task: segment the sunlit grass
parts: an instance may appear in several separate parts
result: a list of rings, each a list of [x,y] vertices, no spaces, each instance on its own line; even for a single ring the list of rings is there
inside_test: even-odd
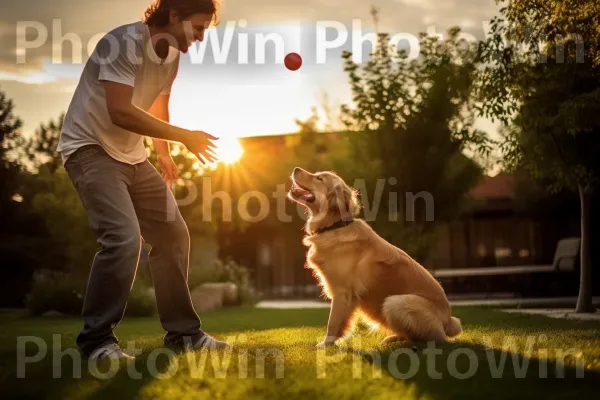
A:
[[[123,346],[135,339],[137,348],[143,350],[132,366],[142,375],[136,380],[128,372],[126,364],[122,364],[112,379],[96,379],[84,368],[81,379],[73,379],[72,360],[66,356],[62,362],[63,374],[70,378],[52,379],[52,349],[40,363],[27,365],[27,379],[16,379],[16,344],[18,336],[37,335],[50,344],[54,333],[62,334],[63,347],[72,347],[81,322],[76,319],[33,319],[7,313],[0,338],[0,376],[3,392],[11,397],[92,398],[178,398],[188,399],[257,398],[312,399],[317,398],[362,399],[369,398],[434,399],[457,398],[592,398],[600,378],[600,323],[565,321],[535,316],[514,315],[488,309],[472,308],[457,308],[454,313],[463,320],[465,332],[454,341],[428,350],[428,343],[380,345],[381,335],[362,328],[338,347],[319,352],[314,346],[325,333],[328,310],[289,310],[231,309],[202,315],[203,328],[217,337],[228,340],[235,345],[230,351],[172,354],[152,352],[161,348],[163,333],[157,319],[127,319],[118,327],[117,334]],[[499,365],[505,347],[505,367],[499,369],[500,377],[494,378],[489,359]],[[557,377],[557,364],[563,359],[557,351],[572,352],[564,361],[564,378]],[[576,365],[583,365],[584,378],[577,378]],[[30,346],[26,355],[34,355],[35,346]],[[547,378],[540,378],[540,371],[546,370]],[[473,375],[465,378],[474,364]],[[519,375],[519,366],[524,366],[523,375]]]

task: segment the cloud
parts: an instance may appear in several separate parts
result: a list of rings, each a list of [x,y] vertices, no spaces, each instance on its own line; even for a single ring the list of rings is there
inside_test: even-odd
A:
[[[140,19],[150,0],[88,0],[84,1],[70,0],[54,0],[50,3],[37,0],[0,0],[3,16],[0,25],[0,72],[15,74],[27,74],[43,69],[44,64],[62,47],[64,60],[88,59],[89,53],[87,48],[91,38],[98,34],[107,32],[119,25],[134,22]],[[222,3],[222,21],[246,19],[250,27],[270,23],[301,23],[330,20],[350,24],[353,19],[361,19],[364,27],[372,24],[370,9],[372,4],[380,9],[380,27],[389,31],[412,33],[426,30],[425,23],[441,25],[444,29],[468,20],[473,22],[473,29],[480,29],[483,21],[489,19],[497,8],[493,0],[463,0],[457,4],[451,0],[373,0],[370,4],[362,1],[324,0],[283,1],[279,0],[227,0]],[[32,40],[39,34],[47,33],[48,39],[40,46],[33,49],[17,49],[17,27],[19,23],[39,26],[29,28],[27,39]],[[62,42],[60,38],[67,34],[77,35],[83,45],[83,49],[73,54],[72,45],[68,40]],[[18,53],[26,55],[26,63],[17,63]]]
[[[13,81],[21,83],[32,84],[41,84],[45,83],[56,82],[57,78],[54,76],[46,73],[40,72],[35,72],[28,74],[18,74],[4,73],[0,73],[0,81]]]
[[[77,35],[83,44],[87,44],[92,37],[100,33],[106,33],[121,23],[125,23],[139,20],[149,0],[130,0],[126,2],[115,0],[89,0],[84,2],[72,0],[54,0],[50,2],[41,2],[37,0],[0,0],[0,8],[2,12],[2,23],[0,23],[0,72],[29,74],[33,71],[43,69],[46,61],[52,58],[53,50],[60,48],[60,38],[69,33]],[[31,49],[25,49],[21,46],[20,53],[25,52],[26,62],[20,64],[17,57],[19,53],[17,47],[19,38],[18,31],[19,26],[23,27],[28,26],[26,36],[20,35],[20,39],[32,41],[41,33],[43,38],[47,33],[47,38],[41,46]],[[64,59],[71,59],[73,55],[70,44],[66,42],[62,45]],[[88,56],[86,45],[81,55],[84,59]]]
[[[56,117],[68,107],[83,64],[69,65],[74,58],[71,43],[65,40],[62,44],[64,64],[55,64],[51,62],[54,49],[61,43],[55,32],[59,26],[62,36],[71,33],[79,37],[84,46],[78,56],[84,63],[89,55],[87,45],[94,36],[107,32],[120,25],[138,21],[151,0],[54,0],[50,1],[28,0],[0,0],[2,19],[0,23],[0,88],[15,100],[17,111],[26,124],[25,130],[31,130],[40,123]],[[426,31],[427,27],[435,24],[435,30],[440,33],[463,22],[476,37],[483,37],[482,23],[496,14],[498,7],[493,0],[374,0],[367,2],[360,0],[307,0],[297,1],[265,0],[223,0],[221,22],[246,20],[250,28],[271,25],[280,27],[286,24],[313,24],[317,21],[338,21],[350,27],[353,19],[361,19],[364,33],[370,32],[373,23],[370,13],[371,3],[380,9],[379,29],[393,33],[416,33]],[[36,22],[48,32],[48,39],[39,48],[26,50],[26,63],[17,64],[17,26],[19,22]],[[334,63],[326,68],[312,69],[303,67],[303,71],[310,71],[310,82],[316,82],[329,93],[345,90],[345,76]],[[210,68],[206,65],[193,69],[193,79],[200,82],[215,81],[231,84],[231,76],[221,79],[226,72],[224,68]],[[35,38],[35,29],[31,28],[26,39],[31,40]],[[240,72],[236,79],[247,81],[247,76]],[[53,24],[60,24],[53,30]]]
[[[398,3],[413,7],[425,9],[426,10],[430,10],[435,8],[435,6],[433,0],[394,0]]]
[[[32,79],[28,83],[11,80],[6,80],[0,79],[0,91],[5,92],[7,96],[13,100],[15,105],[15,115],[22,119],[24,125],[23,130],[26,134],[30,134],[38,127],[41,122],[45,123],[52,119],[56,119],[61,113],[66,111],[71,101],[73,92],[78,81],[70,78],[61,78],[51,82],[37,83]]]

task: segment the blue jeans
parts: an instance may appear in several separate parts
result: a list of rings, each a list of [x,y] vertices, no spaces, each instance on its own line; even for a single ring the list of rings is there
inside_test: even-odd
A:
[[[141,251],[142,239],[152,247],[149,260],[151,273],[154,284],[158,311],[161,323],[166,332],[165,343],[181,343],[185,338],[194,342],[202,337],[201,322],[192,304],[187,281],[189,264],[190,239],[187,227],[180,213],[173,195],[156,169],[147,161],[134,165],[119,162],[109,156],[101,146],[84,146],[70,156],[65,167],[85,208],[89,224],[94,231],[101,249],[94,258],[85,295],[83,310],[84,326],[77,338],[77,343],[83,355],[88,356],[99,346],[118,342],[113,330],[123,317],[129,295],[135,276]]]

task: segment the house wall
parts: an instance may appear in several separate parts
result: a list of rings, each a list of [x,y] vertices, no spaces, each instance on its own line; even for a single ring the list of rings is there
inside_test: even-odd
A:
[[[423,264],[428,269],[491,267],[505,265],[530,265],[551,264],[558,240],[566,237],[577,236],[577,225],[570,219],[560,219],[545,221],[537,221],[510,214],[486,214],[466,217],[460,220],[441,225],[438,232],[439,238],[436,246]],[[228,256],[249,268],[251,281],[259,293],[266,297],[318,297],[320,293],[316,280],[305,266],[306,249],[301,243],[303,231],[291,229],[289,226],[268,228],[256,226],[247,231],[229,236],[227,240],[229,244],[226,249],[220,249],[222,254]],[[494,291],[493,285],[486,290]]]
[[[438,231],[439,237],[437,244],[424,264],[427,269],[435,269],[483,267],[518,265],[546,265],[552,263],[558,241],[567,237],[578,236],[578,229],[573,219],[559,218],[551,220],[538,221],[509,213],[497,215],[492,214],[473,216],[449,223],[443,224]]]

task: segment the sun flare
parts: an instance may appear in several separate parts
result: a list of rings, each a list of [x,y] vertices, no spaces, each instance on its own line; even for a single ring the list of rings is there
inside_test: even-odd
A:
[[[219,161],[225,164],[234,164],[240,160],[244,152],[242,147],[240,143],[237,139],[233,138],[223,138],[216,141],[217,147],[215,153],[218,155]]]

